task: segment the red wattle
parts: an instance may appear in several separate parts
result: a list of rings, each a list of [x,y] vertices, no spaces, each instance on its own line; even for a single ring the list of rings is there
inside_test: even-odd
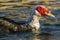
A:
[[[42,17],[43,16],[45,15],[45,12],[49,12],[50,11],[45,9],[47,8],[43,8],[39,6],[36,8],[36,9]]]

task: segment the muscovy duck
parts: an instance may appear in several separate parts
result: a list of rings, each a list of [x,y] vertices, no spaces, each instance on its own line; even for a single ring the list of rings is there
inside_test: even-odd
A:
[[[4,26],[0,28],[0,32],[5,31],[3,32],[8,32],[12,31],[13,32],[26,31],[30,30],[33,31],[38,32],[40,28],[40,24],[39,21],[41,16],[45,16],[45,15],[53,17],[56,17],[52,14],[51,13],[46,7],[42,5],[37,5],[39,6],[36,6],[33,8],[31,13],[29,14],[32,15],[27,18],[29,18],[27,23],[22,24],[24,25],[20,25],[20,24],[15,22],[12,20],[8,18],[2,17],[0,17],[0,26]]]

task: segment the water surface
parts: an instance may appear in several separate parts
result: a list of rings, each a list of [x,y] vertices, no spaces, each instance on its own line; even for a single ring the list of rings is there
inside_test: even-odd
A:
[[[52,13],[55,15],[56,15],[57,22],[53,24],[48,23],[44,21],[40,21],[41,25],[41,29],[42,27],[41,31],[44,32],[48,32],[53,35],[48,35],[44,34],[40,35],[41,34],[36,35],[31,33],[31,32],[18,33],[10,34],[12,33],[8,33],[0,34],[0,40],[60,40],[60,9],[55,9],[57,10],[51,9]],[[0,12],[0,16],[2,16],[12,19],[17,22],[21,21],[25,21],[25,23],[28,19],[28,16],[30,16],[29,13],[30,13],[32,8],[24,7],[18,7],[20,8],[16,7],[16,10],[7,10],[3,12]],[[53,5],[57,6],[59,4],[48,4],[45,6],[52,6]],[[32,5],[35,6],[35,5],[36,4]],[[48,21],[47,18],[46,21]],[[55,22],[55,21],[54,20],[54,22]]]

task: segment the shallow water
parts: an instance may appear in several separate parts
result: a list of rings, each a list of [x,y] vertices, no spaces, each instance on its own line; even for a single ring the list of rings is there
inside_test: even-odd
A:
[[[0,34],[0,40],[60,40],[60,9],[55,10],[51,9],[52,10],[52,13],[56,15],[57,22],[53,24],[51,24],[44,21],[40,21],[41,22],[41,27],[42,28],[40,32],[48,32],[53,35],[39,34],[38,35],[32,34],[31,32],[24,32],[24,33],[14,33],[14,34],[11,34],[11,33],[4,33],[4,34]],[[0,12],[0,16],[4,16],[4,17],[10,18],[10,19],[13,19],[15,22],[19,22],[19,21],[27,21],[28,20],[28,16],[31,16],[29,14],[30,13],[32,8],[28,8],[28,7],[19,7],[20,8],[16,7],[17,8],[17,10],[10,10],[10,11],[7,10],[7,11],[4,12]],[[57,6],[58,4],[49,4],[48,6],[54,5]],[[25,15],[25,14],[27,14]],[[26,16],[26,15],[28,15]],[[35,5],[34,6],[35,6]],[[47,21],[47,20],[46,21]],[[55,22],[55,21],[54,22]]]

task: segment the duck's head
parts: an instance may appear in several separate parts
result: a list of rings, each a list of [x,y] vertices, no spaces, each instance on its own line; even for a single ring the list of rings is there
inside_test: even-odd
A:
[[[46,15],[52,17],[56,17],[51,13],[52,12],[45,7],[46,6],[40,5],[36,7],[35,12],[37,15],[44,16]]]

